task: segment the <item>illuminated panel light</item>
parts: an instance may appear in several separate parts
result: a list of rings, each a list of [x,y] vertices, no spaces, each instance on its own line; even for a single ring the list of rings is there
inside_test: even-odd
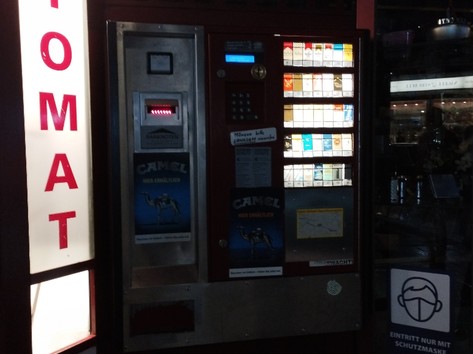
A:
[[[255,57],[254,55],[246,54],[226,54],[225,57],[225,62],[228,63],[255,63]]]
[[[390,84],[390,93],[403,92],[431,91],[443,90],[473,88],[473,76],[463,76],[459,77],[451,77],[428,79],[407,80],[393,81]]]
[[[286,135],[284,138],[284,157],[289,158],[323,157],[344,156],[353,156],[353,134],[298,134]]]
[[[86,0],[62,1],[19,0],[25,135],[29,223],[30,273],[37,273],[89,260],[94,257],[93,244],[92,174],[91,164],[90,115],[87,18]]]
[[[147,106],[147,113],[153,116],[170,116],[175,114],[176,112],[176,108],[175,106],[167,105],[149,105],[151,106]]]
[[[321,187],[349,186],[352,185],[352,178],[351,174],[352,168],[350,164],[304,164],[284,165],[284,184],[285,188]]]
[[[292,73],[283,73],[283,91],[284,97],[304,98],[307,97],[353,97],[354,91],[353,80],[353,74],[348,74],[336,75],[332,73],[314,73],[310,74]],[[311,75],[312,77],[312,83],[307,76]]]
[[[48,1],[28,0],[19,0],[19,8],[26,156],[30,261],[30,272],[34,274],[90,260],[94,258],[91,155],[87,15],[86,0],[67,1],[63,0]],[[88,271],[31,285],[32,296],[31,313],[33,354],[50,353],[85,339],[91,334],[90,293]]]
[[[309,104],[301,105],[297,104],[295,105],[285,105],[285,127],[293,127],[316,128],[323,127],[327,128],[336,127],[353,127],[353,105],[329,104],[320,105],[316,104]]]
[[[353,44],[347,43],[324,43],[302,42],[290,42],[288,41],[283,43],[283,62],[285,66],[323,67],[353,67]]]
[[[90,318],[89,271],[81,272],[40,283],[31,285],[31,309],[33,354],[52,353],[90,336]]]

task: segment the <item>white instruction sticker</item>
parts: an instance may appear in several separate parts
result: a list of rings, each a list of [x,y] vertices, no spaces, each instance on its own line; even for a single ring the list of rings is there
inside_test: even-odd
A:
[[[239,145],[251,144],[268,142],[276,140],[276,128],[272,127],[270,128],[266,128],[250,130],[242,131],[231,132],[230,135],[231,144],[234,146]]]

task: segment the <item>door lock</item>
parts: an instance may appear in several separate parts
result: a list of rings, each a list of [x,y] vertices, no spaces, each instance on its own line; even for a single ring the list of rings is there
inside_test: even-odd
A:
[[[224,249],[228,247],[228,241],[224,239],[220,239],[219,242],[219,246]]]
[[[266,67],[260,64],[256,64],[252,66],[251,70],[251,74],[253,78],[257,80],[261,80],[265,78],[267,73]]]

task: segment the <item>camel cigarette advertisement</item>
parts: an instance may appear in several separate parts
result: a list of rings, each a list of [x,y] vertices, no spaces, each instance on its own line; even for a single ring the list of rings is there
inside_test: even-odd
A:
[[[135,243],[140,244],[166,242],[176,242],[189,241],[191,237],[190,182],[189,157],[188,153],[168,153],[164,154],[134,154],[134,171],[135,233]]]
[[[282,190],[271,188],[240,188],[232,190],[230,227],[228,239],[229,259],[229,278],[280,276],[283,271],[283,258],[284,254],[283,241],[283,213],[284,207]]]

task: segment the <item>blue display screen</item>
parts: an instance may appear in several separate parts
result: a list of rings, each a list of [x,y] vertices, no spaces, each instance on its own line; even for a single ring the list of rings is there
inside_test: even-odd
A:
[[[225,57],[225,62],[228,63],[255,63],[255,56],[250,54],[226,54]]]

